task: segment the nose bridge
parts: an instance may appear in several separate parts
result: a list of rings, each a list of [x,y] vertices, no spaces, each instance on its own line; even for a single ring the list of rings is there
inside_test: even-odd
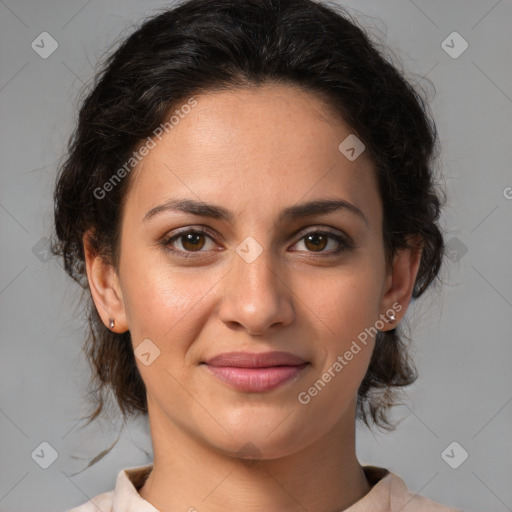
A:
[[[253,237],[249,236],[240,243],[233,255],[232,263],[233,267],[224,285],[223,303],[221,309],[221,317],[224,322],[236,323],[241,325],[252,333],[262,333],[276,323],[286,324],[290,322],[293,314],[293,309],[290,300],[290,295],[283,281],[283,276],[279,276],[280,265],[278,259],[266,241],[262,245]]]
[[[276,278],[276,266],[275,257],[269,244],[263,245],[258,242],[253,236],[248,236],[236,249],[237,256],[233,263],[235,267],[234,270],[239,280],[244,280],[246,285],[253,289],[253,291],[264,290],[268,287],[272,287]]]

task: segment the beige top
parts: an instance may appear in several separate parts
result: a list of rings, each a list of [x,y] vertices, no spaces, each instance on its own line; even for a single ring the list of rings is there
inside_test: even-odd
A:
[[[372,466],[362,466],[369,483],[373,488],[361,499],[343,512],[463,512],[459,509],[451,508],[434,502],[426,498],[409,493],[403,480],[399,477],[385,469]],[[105,493],[99,494],[86,503],[66,512],[159,512],[156,508],[140,496],[137,491],[141,488],[152,469],[154,464],[128,468],[121,470],[117,477],[115,489]]]

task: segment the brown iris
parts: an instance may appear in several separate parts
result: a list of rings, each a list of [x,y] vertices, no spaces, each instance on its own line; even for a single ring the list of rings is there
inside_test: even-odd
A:
[[[204,239],[205,235],[200,233],[189,233],[181,236],[184,249],[193,251],[197,249],[198,250],[202,249],[205,243]],[[197,244],[202,237],[202,243],[198,246]]]
[[[313,250],[317,250],[316,249],[320,250],[320,251],[324,249],[327,243],[329,237],[324,234],[320,233],[314,233],[307,235],[305,238],[305,243],[306,247],[310,248],[308,245],[312,240],[313,244]],[[318,244],[322,245],[319,248]]]

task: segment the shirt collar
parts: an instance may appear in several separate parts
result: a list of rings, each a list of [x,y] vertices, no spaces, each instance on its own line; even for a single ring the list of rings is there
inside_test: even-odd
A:
[[[120,471],[117,477],[114,493],[112,507],[112,512],[159,512],[155,507],[141,497],[138,491],[145,481],[153,468],[153,463],[146,465],[126,468]]]
[[[402,479],[385,469],[373,466],[363,466],[363,470],[368,481],[372,487],[370,492],[357,502],[342,512],[361,512],[371,510],[375,512],[388,512],[392,510],[399,510],[404,504],[404,498],[408,495],[406,486]],[[112,504],[112,512],[159,512],[155,507],[141,497],[138,491],[142,486],[153,468],[153,463],[146,465],[126,468],[120,471],[117,477]]]

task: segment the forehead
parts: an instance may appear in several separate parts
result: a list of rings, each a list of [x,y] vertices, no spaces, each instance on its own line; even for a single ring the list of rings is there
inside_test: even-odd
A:
[[[139,221],[149,208],[173,198],[189,198],[224,205],[241,215],[250,211],[257,212],[261,218],[276,213],[281,207],[316,198],[338,197],[359,205],[370,216],[379,215],[376,179],[372,163],[365,151],[352,162],[340,151],[339,146],[352,132],[318,96],[299,88],[286,85],[267,85],[258,88],[229,90],[195,96],[192,108],[181,108],[178,104],[168,116],[174,115],[172,129],[163,132],[160,139],[153,137],[156,144],[133,170],[134,178],[128,194],[126,215],[136,215]],[[183,105],[192,104],[185,98]],[[264,205],[266,214],[260,209]]]

